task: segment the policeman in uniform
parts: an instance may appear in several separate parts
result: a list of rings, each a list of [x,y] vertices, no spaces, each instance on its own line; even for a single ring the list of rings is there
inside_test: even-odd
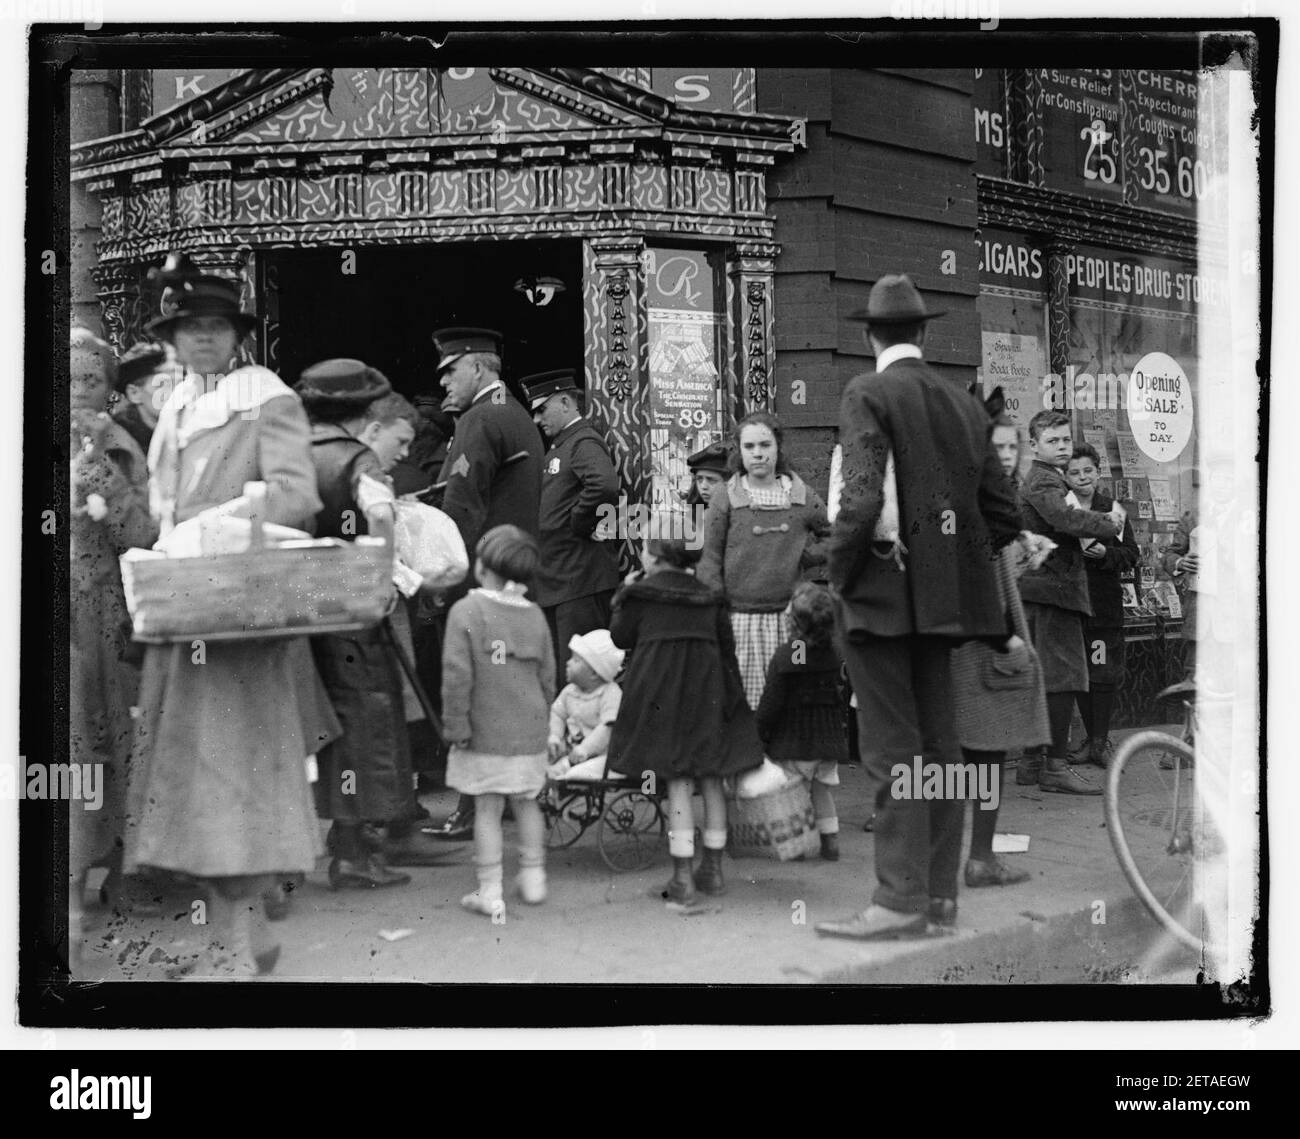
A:
[[[524,409],[501,382],[501,333],[486,329],[451,328],[433,334],[441,356],[436,375],[447,396],[443,408],[459,415],[444,465],[434,489],[443,491],[441,509],[456,522],[472,562],[476,545],[482,534],[498,525],[512,524],[537,535],[542,459],[542,441]]]
[[[617,507],[619,483],[606,442],[583,415],[574,370],[564,369],[532,375],[521,380],[533,419],[551,444],[543,460],[539,528],[541,559],[533,594],[547,617],[557,659],[557,676],[563,676],[570,638],[609,626],[611,600],[618,581],[617,543],[611,527],[605,541],[596,535],[603,516]]]
[[[448,604],[473,585],[474,550],[482,535],[498,525],[511,524],[537,535],[543,450],[541,439],[523,406],[507,389],[501,379],[501,333],[482,328],[448,328],[434,332],[433,340],[441,355],[436,375],[447,396],[442,408],[458,416],[451,444],[434,490],[442,493],[440,508],[455,521],[470,557],[471,573],[467,581],[447,598]],[[433,834],[455,841],[472,837],[473,799],[463,795],[456,811]]]

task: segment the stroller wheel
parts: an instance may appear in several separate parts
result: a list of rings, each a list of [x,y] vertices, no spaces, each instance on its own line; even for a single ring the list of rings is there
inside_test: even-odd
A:
[[[546,845],[548,849],[560,849],[573,845],[581,836],[587,827],[588,801],[585,795],[578,793],[567,794],[562,790],[556,789],[543,803],[543,816],[547,826]]]
[[[601,817],[597,834],[598,846],[603,859],[611,869],[620,872],[642,869],[652,864],[660,855],[666,842],[666,821],[658,801],[639,790],[628,790],[619,793],[609,801]]]

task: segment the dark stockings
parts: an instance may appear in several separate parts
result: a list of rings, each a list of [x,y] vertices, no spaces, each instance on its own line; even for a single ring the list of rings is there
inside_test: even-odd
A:
[[[985,810],[981,802],[975,801],[973,805],[972,828],[969,858],[978,861],[989,861],[993,858],[992,843],[996,829],[999,812],[997,808]],[[1005,752],[976,751],[962,748],[963,762],[991,768],[991,779],[1000,782],[985,784],[990,786],[997,785],[1000,793]]]

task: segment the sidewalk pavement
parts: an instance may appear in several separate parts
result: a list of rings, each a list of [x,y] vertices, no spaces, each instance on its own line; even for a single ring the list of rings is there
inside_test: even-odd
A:
[[[1195,982],[1195,964],[1139,945],[1130,934],[1157,929],[1134,902],[1107,838],[1102,798],[1061,795],[1015,785],[1014,767],[1005,767],[998,831],[1030,835],[1028,852],[1002,856],[1033,875],[1019,886],[961,891],[956,933],[917,941],[873,944],[818,937],[815,922],[848,915],[867,906],[874,886],[873,835],[861,829],[870,812],[867,777],[859,766],[845,766],[836,798],[841,821],[841,860],[788,862],[729,857],[723,862],[729,891],[685,912],[667,907],[661,893],[670,872],[667,853],[645,872],[612,873],[600,859],[593,827],[573,847],[548,853],[549,901],[528,907],[509,895],[504,923],[461,910],[458,899],[475,887],[471,843],[449,844],[444,866],[410,869],[411,885],[370,892],[330,891],[322,864],[295,895],[289,919],[271,927],[284,946],[273,980],[369,980],[449,983],[719,983],[724,984],[1128,981]],[[196,934],[168,913],[159,920],[105,917],[93,926],[88,977],[158,979],[155,948]],[[456,795],[448,791],[422,797],[436,821],[453,809]],[[1123,918],[1128,941],[1108,943],[1097,913]],[[1058,947],[1044,957],[1045,935],[1080,945],[1077,961],[1064,960]],[[516,869],[512,824],[506,824],[506,882]],[[1105,773],[1084,768],[1100,786]]]

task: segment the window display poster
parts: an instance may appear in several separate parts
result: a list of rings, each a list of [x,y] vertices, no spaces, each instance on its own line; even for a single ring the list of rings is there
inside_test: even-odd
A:
[[[1127,433],[1118,433],[1117,440],[1123,475],[1128,478],[1144,478],[1148,476],[1148,471],[1140,449],[1132,435]]]
[[[689,490],[691,478],[685,457],[718,438],[723,428],[719,359],[720,304],[714,273],[706,252],[674,249],[647,249],[642,253],[648,308],[648,394],[653,501],[657,504],[676,504]]]
[[[1092,446],[1096,451],[1100,459],[1099,474],[1101,479],[1111,479],[1111,470],[1106,447],[1106,429],[1101,427],[1083,428],[1082,434],[1083,441]]]
[[[1158,581],[1150,588],[1159,611],[1172,619],[1181,619],[1183,615],[1181,606],[1181,602],[1173,583],[1169,581]]]
[[[1143,453],[1159,463],[1171,462],[1180,456],[1190,440],[1193,424],[1193,400],[1190,382],[1180,364],[1165,352],[1149,352],[1134,365],[1130,377],[1127,396],[1128,417],[1135,441]]]
[[[715,361],[716,315],[710,312],[650,309],[648,323],[649,357],[649,407],[651,435],[653,497],[659,505],[676,501],[689,490],[691,477],[685,457],[719,437],[722,430],[719,377]]]
[[[1037,411],[1042,409],[1042,379],[1046,369],[1043,349],[1038,336],[986,331],[982,333],[983,345],[983,388],[985,396],[998,386],[1003,389],[1006,415],[1022,429],[1027,429],[1028,422]]]
[[[1177,521],[1178,515],[1172,496],[1169,479],[1152,477],[1149,481],[1154,519],[1163,522],[1170,522]]]

